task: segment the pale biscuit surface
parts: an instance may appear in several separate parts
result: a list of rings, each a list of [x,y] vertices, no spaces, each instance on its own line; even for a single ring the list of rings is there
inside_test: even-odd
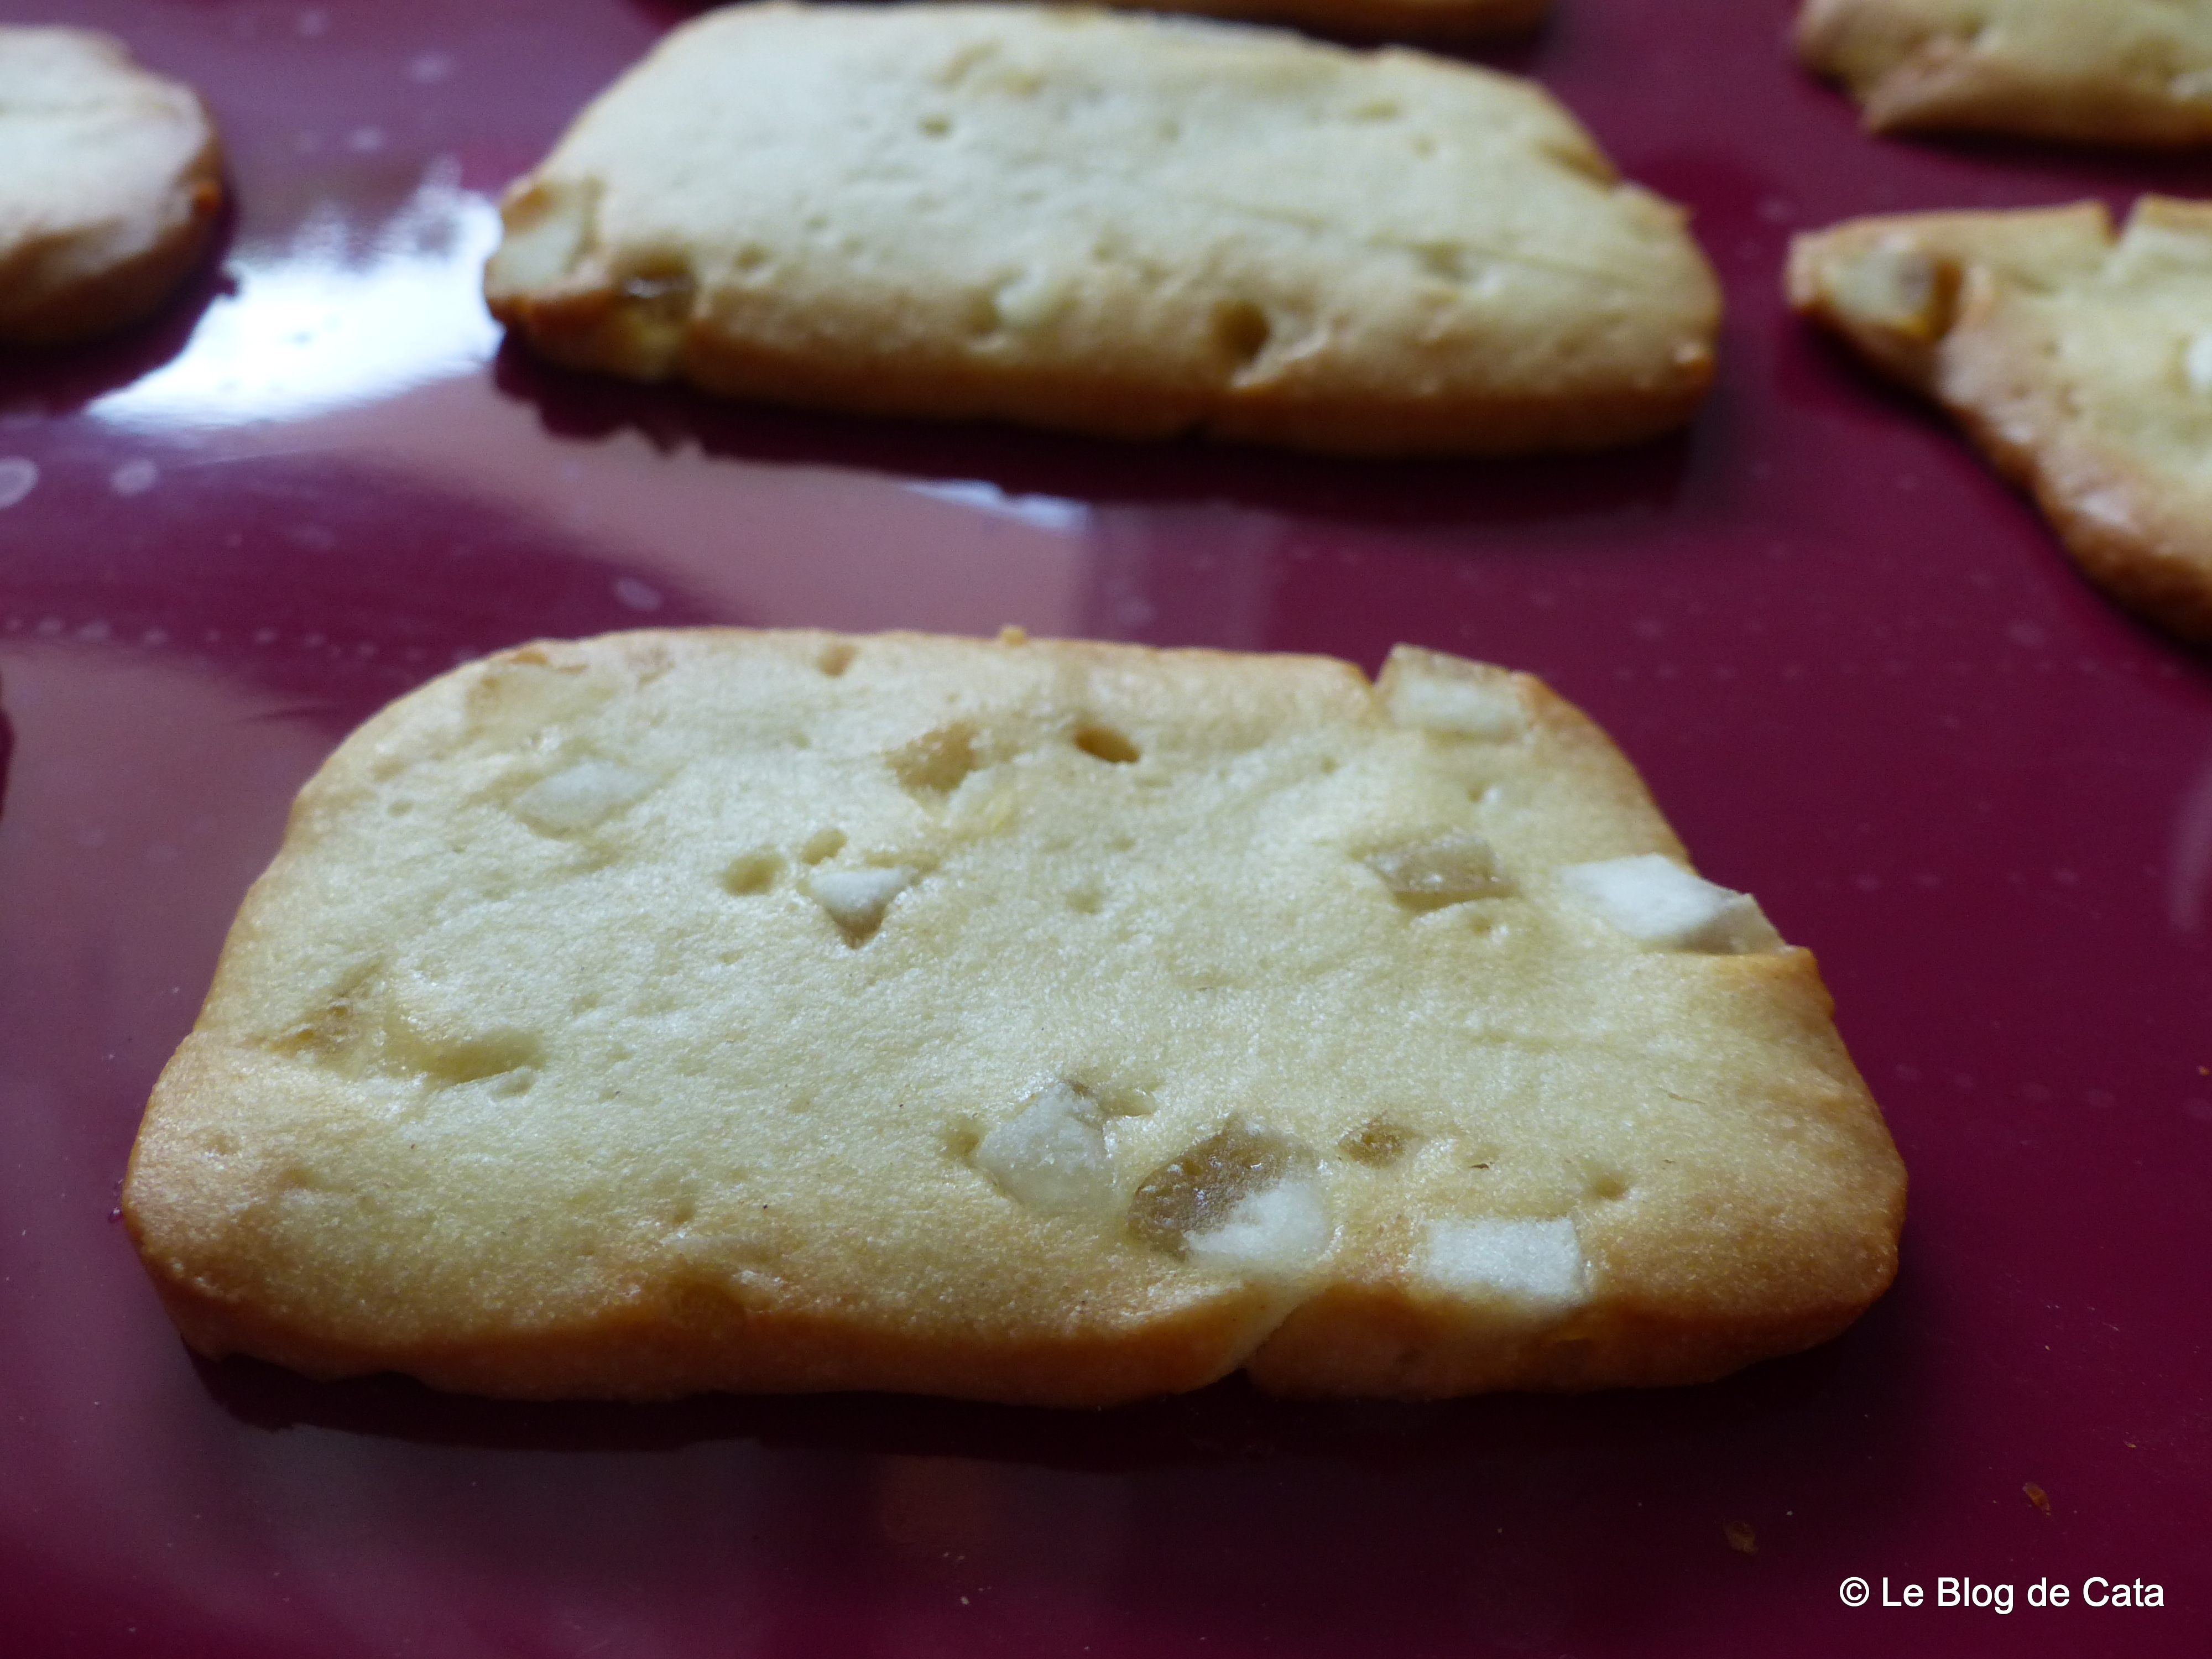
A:
[[[2190,639],[2212,639],[2212,204],[2145,196],[2118,236],[2100,203],[2036,210],[1917,214],[1856,220],[1796,240],[1787,274],[1790,300],[1798,311],[1837,331],[1874,364],[1947,405],[2000,471],[2030,490],[2084,572],[2124,604]]]
[[[1863,105],[1868,125],[1877,131],[1981,131],[2085,143],[2163,147],[2212,143],[2212,0],[1808,0],[1798,19],[1797,49],[1807,67],[1842,82]]]
[[[128,325],[153,311],[199,260],[222,203],[221,155],[214,127],[198,97],[185,86],[138,68],[118,43],[103,35],[69,28],[0,27],[0,343],[42,345],[64,343]]]
[[[531,646],[455,672],[382,712],[345,743],[300,797],[281,854],[246,900],[199,1022],[160,1080],[133,1156],[125,1212],[166,1304],[200,1350],[256,1353],[321,1376],[398,1368],[442,1386],[507,1395],[660,1397],[696,1389],[892,1389],[1092,1405],[1199,1386],[1242,1365],[1274,1391],[1409,1396],[1697,1380],[1832,1335],[1893,1274],[1904,1176],[1880,1117],[1837,1037],[1810,955],[1783,945],[1751,902],[1695,878],[1631,768],[1588,721],[1528,678],[1402,647],[1376,687],[1339,661],[1067,643],[699,630]]]
[[[1631,441],[1686,420],[1711,380],[1719,290],[1673,206],[1617,179],[1585,132],[1532,82],[1397,49],[1367,54],[1227,24],[1012,5],[794,6],[769,3],[714,12],[677,31],[583,113],[544,163],[507,193],[504,239],[485,275],[493,312],[556,361],[642,379],[680,378],[727,394],[909,416],[1008,418],[1130,438],[1204,434],[1348,453],[1512,451]]]

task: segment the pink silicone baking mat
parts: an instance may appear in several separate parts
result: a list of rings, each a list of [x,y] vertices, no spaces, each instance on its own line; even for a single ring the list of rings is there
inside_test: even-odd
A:
[[[2212,679],[2207,660],[2127,620],[2077,580],[2034,516],[1933,418],[1793,323],[1777,295],[1789,234],[1858,211],[2204,191],[2204,164],[1868,140],[1847,104],[1791,67],[1781,0],[1565,0],[1552,27],[1487,59],[1541,78],[1586,119],[1627,173],[1691,205],[1731,306],[1716,395],[1685,435],[1615,455],[1517,463],[1364,464],[782,413],[554,373],[501,343],[475,295],[497,191],[680,11],[615,0],[391,0],[325,5],[82,0],[69,9],[204,88],[226,131],[239,204],[216,264],[158,321],[114,343],[0,368],[0,1653],[31,1656],[1145,1656],[2171,1655],[2212,1647],[2212,1416],[2205,1385],[2212,1325]],[[714,1399],[662,1408],[498,1406],[386,1379],[319,1387],[252,1362],[198,1363],[165,1323],[115,1217],[119,1173],[151,1080],[193,1016],[234,906],[276,842],[290,793],[352,724],[453,660],[534,636],[706,622],[1033,633],[1337,653],[1371,668],[1401,639],[1535,670],[1602,722],[1637,762],[1708,873],[1750,890],[1820,961],[1913,1177],[1902,1273],[1887,1298],[1834,1344],[1701,1389],[1423,1407],[1283,1405],[1242,1385],[1105,1413],[1065,1413],[887,1397]]]

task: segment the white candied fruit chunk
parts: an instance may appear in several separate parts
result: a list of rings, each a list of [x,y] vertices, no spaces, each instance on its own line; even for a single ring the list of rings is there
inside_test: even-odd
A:
[[[1440,735],[1504,742],[1525,734],[1530,717],[1510,674],[1447,655],[1402,644],[1393,648],[1378,683],[1389,717],[1396,723]]]
[[[1454,831],[1433,839],[1368,855],[1363,861],[1399,899],[1418,908],[1434,908],[1511,892],[1513,884],[1498,872],[1493,851],[1484,838],[1466,831]]]
[[[2212,330],[2197,333],[2187,342],[2183,353],[2184,373],[2191,390],[2201,396],[2212,397]]]
[[[878,929],[890,902],[915,881],[917,872],[908,866],[883,868],[873,867],[817,872],[807,879],[808,893],[848,936],[865,937]]]
[[[1936,264],[1926,254],[1902,241],[1886,240],[1858,252],[1833,273],[1832,293],[1843,309],[1879,326],[1923,339],[1933,338],[1939,326],[1940,293]]]
[[[1188,1259],[1204,1267],[1258,1278],[1291,1278],[1304,1271],[1327,1250],[1333,1231],[1318,1185],[1310,1179],[1292,1177],[1244,1196],[1218,1225],[1185,1237]]]
[[[504,235],[490,262],[489,275],[494,282],[520,290],[553,283],[574,267],[592,239],[596,190],[579,185],[538,185],[519,194],[504,210]]]
[[[652,776],[612,761],[589,757],[536,782],[515,798],[511,809],[529,826],[548,835],[574,834],[589,830],[635,803],[655,787]]]
[[[1724,954],[1773,949],[1780,939],[1751,896],[1710,883],[1661,854],[1650,854],[1565,866],[1559,874],[1568,893],[1618,930],[1647,944],[1671,949]]]
[[[1010,1197],[1028,1206],[1052,1214],[1103,1214],[1113,1206],[1112,1164],[1101,1115],[1095,1104],[1064,1082],[1055,1082],[1039,1092],[1021,1112],[988,1131],[974,1150],[970,1161]]]
[[[1495,741],[1519,736],[1527,728],[1527,713],[1508,684],[1415,672],[1401,675],[1394,684],[1389,699],[1390,715],[1399,723],[1446,735]]]
[[[1498,1297],[1544,1310],[1565,1310],[1589,1299],[1588,1273],[1574,1223],[1569,1217],[1547,1218],[1490,1218],[1430,1222],[1415,1270],[1420,1278],[1438,1289],[1463,1297]]]

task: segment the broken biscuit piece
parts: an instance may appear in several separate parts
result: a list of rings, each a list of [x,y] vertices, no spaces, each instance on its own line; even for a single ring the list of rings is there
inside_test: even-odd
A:
[[[504,237],[484,276],[491,311],[538,351],[562,364],[741,397],[878,414],[1010,420],[1132,439],[1193,434],[1345,453],[1500,453],[1595,447],[1650,438],[1689,419],[1712,377],[1720,290],[1674,206],[1620,179],[1584,130],[1534,82],[1401,49],[1363,52],[1244,26],[1023,4],[860,6],[762,3],[716,10],[678,29],[582,113],[546,160],[505,194]]]
[[[123,327],[152,313],[200,261],[222,203],[222,159],[213,121],[192,89],[138,67],[120,43],[104,34],[66,27],[0,26],[0,345],[55,346]]]
[[[2028,210],[1926,213],[1856,219],[1795,240],[1786,276],[1790,301],[1802,314],[1837,332],[1871,364],[1948,408],[1998,471],[2031,493],[2083,572],[2122,603],[2189,640],[2212,640],[2212,204],[2144,196],[2118,236],[2101,203]]]
[[[1868,128],[1879,132],[1981,131],[2094,144],[2169,148],[2212,143],[2212,7],[2201,0],[1807,0],[1796,26],[1796,50],[1807,68],[1842,82],[1863,105]]]
[[[1811,956],[1784,945],[1751,898],[1695,876],[1629,764],[1584,718],[1527,676],[1401,646],[1376,684],[1337,660],[1070,642],[699,629],[537,644],[463,667],[400,700],[348,738],[301,793],[277,860],[248,895],[198,1024],[160,1079],[134,1152],[123,1206],[155,1285],[188,1340],[204,1354],[252,1353],[323,1377],[384,1370],[498,1396],[658,1398],[705,1389],[881,1389],[1086,1406],[1199,1387],[1240,1367],[1281,1394],[1431,1398],[1486,1389],[1693,1382],[1832,1336],[1892,1277],[1905,1178],[1880,1116],[1838,1038]]]

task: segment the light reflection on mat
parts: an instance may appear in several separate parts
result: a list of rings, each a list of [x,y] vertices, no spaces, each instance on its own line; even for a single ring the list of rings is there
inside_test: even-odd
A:
[[[500,234],[497,210],[489,199],[459,189],[458,165],[445,159],[433,164],[412,196],[365,240],[353,234],[336,208],[318,209],[283,245],[240,250],[230,261],[238,292],[211,305],[183,353],[150,374],[95,403],[92,410],[100,419],[139,429],[219,427],[293,418],[368,401],[479,366],[491,356],[501,337],[481,298],[480,272]]]

